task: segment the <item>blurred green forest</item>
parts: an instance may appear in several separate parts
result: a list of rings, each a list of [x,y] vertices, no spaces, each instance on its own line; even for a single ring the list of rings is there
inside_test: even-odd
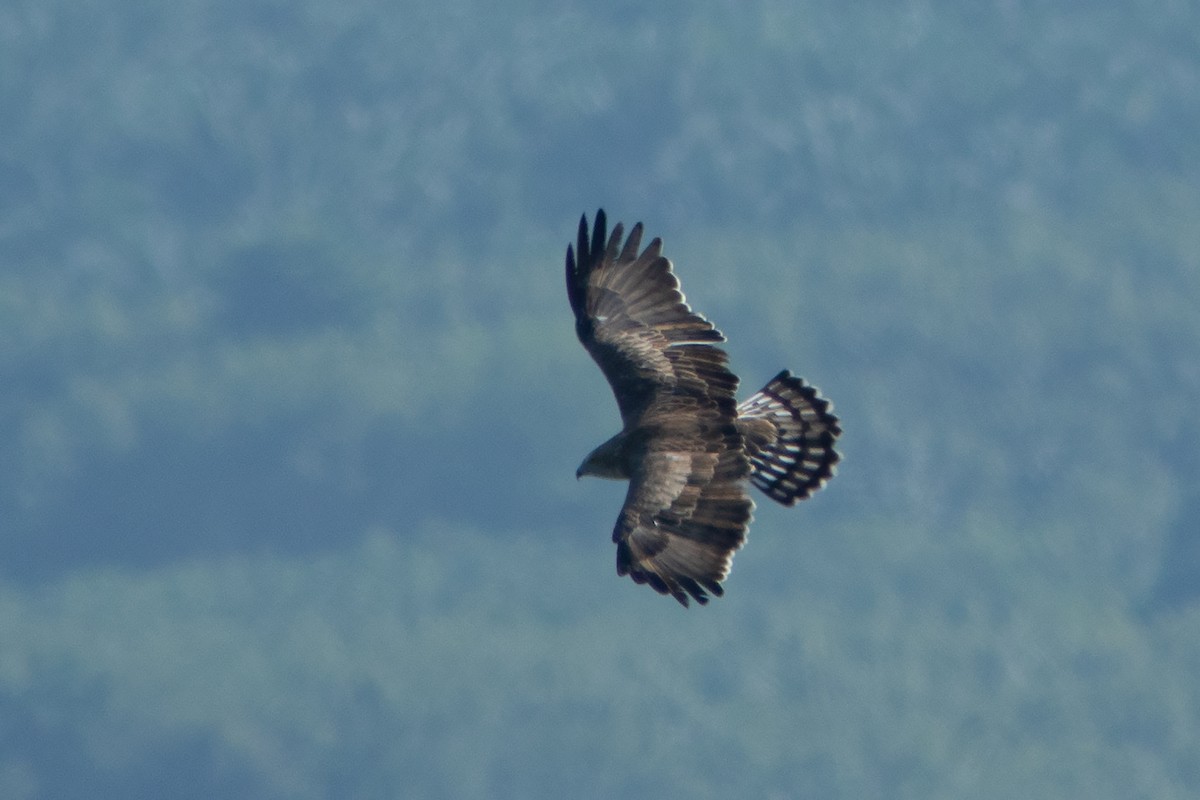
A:
[[[1200,796],[1200,358],[1200,12],[1185,2],[914,2],[509,3],[7,0],[0,4],[0,762],[1,797],[370,797],[1189,798]],[[692,304],[722,327],[747,392],[787,366],[832,397],[845,429],[841,474],[815,498],[792,510],[761,504],[720,602],[688,611],[614,574],[610,533],[624,487],[573,478],[578,460],[619,426],[605,381],[575,340],[560,271],[579,214],[597,209],[663,237]]]

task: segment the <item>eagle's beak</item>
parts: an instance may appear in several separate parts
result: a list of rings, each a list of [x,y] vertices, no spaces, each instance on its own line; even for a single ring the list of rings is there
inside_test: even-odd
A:
[[[577,481],[581,479],[582,473],[582,467],[581,467],[577,469],[576,474]]]

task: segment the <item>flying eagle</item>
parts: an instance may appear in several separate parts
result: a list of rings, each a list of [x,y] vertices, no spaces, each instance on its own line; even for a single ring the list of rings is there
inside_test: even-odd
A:
[[[599,210],[589,239],[586,215],[581,218],[576,247],[567,246],[566,284],[579,338],[611,384],[623,422],[623,430],[588,454],[576,473],[629,481],[629,488],[612,536],[617,546],[617,572],[688,605],[689,597],[704,605],[711,595],[721,596],[734,552],[744,543],[754,507],[746,482],[788,507],[809,496],[833,476],[839,457],[833,444],[841,432],[837,418],[815,388],[784,370],[739,406],[734,398],[739,379],[727,369],[728,355],[717,345],[726,339],[709,321],[688,306],[658,237],[639,253],[644,228],[638,222],[622,245],[623,227],[619,222],[606,237],[606,215]]]

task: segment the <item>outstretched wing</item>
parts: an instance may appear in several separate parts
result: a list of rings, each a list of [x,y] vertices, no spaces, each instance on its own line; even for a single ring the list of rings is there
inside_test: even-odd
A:
[[[636,224],[622,247],[623,226],[618,222],[606,242],[606,214],[599,210],[589,239],[586,216],[581,217],[576,248],[568,247],[566,259],[566,279],[569,301],[575,314],[577,335],[610,382],[627,429],[664,396],[677,397],[683,395],[704,400],[718,408],[721,416],[732,419],[736,414],[735,393],[738,379],[726,368],[727,355],[714,344],[725,341],[723,336],[711,323],[688,307],[670,261],[661,255],[662,243],[657,237],[639,254],[643,230],[641,223]]]
[[[620,575],[629,574],[635,582],[648,584],[662,594],[669,594],[686,607],[691,597],[701,604],[707,603],[709,594],[722,596],[721,582],[727,577],[734,552],[744,543],[754,507],[745,482],[750,466],[742,451],[740,437],[732,425],[693,434],[669,434],[651,440],[631,478],[627,496],[612,537],[617,544],[617,570]]]

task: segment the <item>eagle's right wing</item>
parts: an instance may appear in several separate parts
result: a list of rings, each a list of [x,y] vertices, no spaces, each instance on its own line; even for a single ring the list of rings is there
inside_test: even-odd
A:
[[[704,605],[709,595],[722,596],[721,582],[727,577],[734,552],[744,543],[754,507],[745,482],[750,466],[742,450],[740,437],[731,423],[698,435],[670,434],[652,440],[632,475],[628,492],[612,537],[617,545],[617,570],[620,575],[629,574],[635,582],[648,584],[661,594],[669,594],[686,607],[691,598]]]

